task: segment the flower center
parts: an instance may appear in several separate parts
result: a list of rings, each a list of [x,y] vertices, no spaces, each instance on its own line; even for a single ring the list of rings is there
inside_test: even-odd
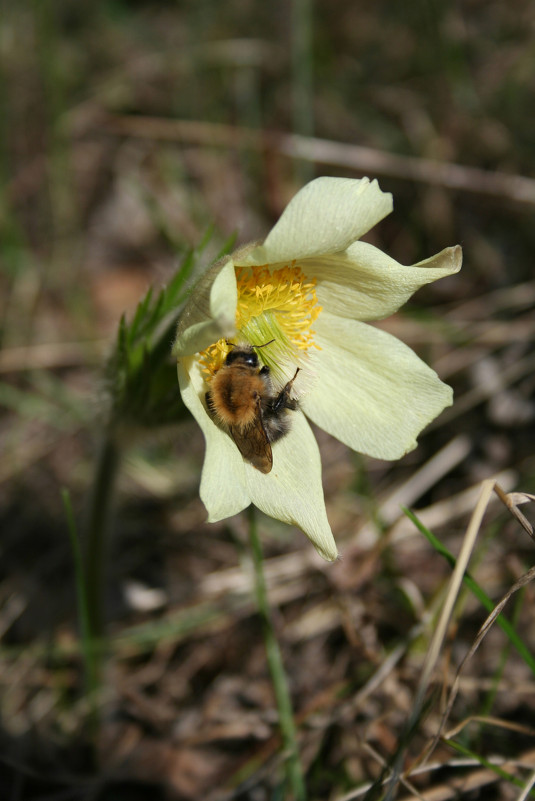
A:
[[[222,365],[233,345],[246,343],[257,347],[273,341],[260,351],[261,361],[270,367],[275,379],[284,382],[297,366],[306,367],[309,348],[316,347],[312,325],[322,311],[316,296],[315,279],[308,279],[294,261],[292,265],[272,270],[268,265],[256,267],[236,267],[238,294],[236,317],[236,341],[231,344],[221,339],[201,354],[200,362],[208,380]]]

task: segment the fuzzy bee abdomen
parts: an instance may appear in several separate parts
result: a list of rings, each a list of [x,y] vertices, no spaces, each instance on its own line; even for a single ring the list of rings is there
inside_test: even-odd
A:
[[[210,395],[212,399],[217,398],[216,404],[212,403],[216,415],[224,423],[229,426],[236,426],[244,430],[254,422],[258,414],[258,404],[264,388],[264,382],[258,374],[252,375],[250,371],[233,371],[222,369],[213,377]]]

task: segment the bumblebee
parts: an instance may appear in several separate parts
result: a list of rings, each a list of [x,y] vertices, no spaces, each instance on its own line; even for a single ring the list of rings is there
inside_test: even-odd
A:
[[[205,396],[207,408],[214,421],[227,430],[244,458],[262,473],[267,474],[272,470],[273,460],[271,444],[282,438],[290,430],[291,420],[288,411],[295,411],[298,407],[298,401],[291,397],[291,390],[300,368],[297,368],[293,377],[279,392],[273,387],[269,367],[260,365],[258,356],[253,346],[234,346],[227,356],[222,366],[213,376],[209,390]]]

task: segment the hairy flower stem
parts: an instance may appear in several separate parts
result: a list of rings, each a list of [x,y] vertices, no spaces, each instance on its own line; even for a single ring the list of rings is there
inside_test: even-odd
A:
[[[249,526],[249,536],[254,568],[255,593],[259,613],[262,621],[268,664],[274,688],[279,718],[279,723],[285,755],[285,764],[287,779],[291,792],[291,798],[297,801],[305,801],[306,793],[299,755],[296,731],[287,679],[279,646],[273,626],[267,593],[263,564],[263,555],[257,527],[255,508],[251,505],[248,512]]]
[[[85,575],[85,585],[87,589],[88,621],[88,631],[94,657],[93,669],[98,682],[102,652],[100,644],[104,634],[103,611],[103,600],[105,585],[106,561],[114,494],[120,459],[119,449],[115,439],[113,430],[108,429],[101,447],[96,467],[93,489],[89,506],[86,526]]]

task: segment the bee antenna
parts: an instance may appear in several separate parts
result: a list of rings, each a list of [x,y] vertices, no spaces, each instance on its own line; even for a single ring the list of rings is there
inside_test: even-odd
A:
[[[259,349],[265,347],[270,344],[271,344],[275,341],[274,337],[273,339],[261,345],[255,346],[256,345],[251,346],[255,349]]]

